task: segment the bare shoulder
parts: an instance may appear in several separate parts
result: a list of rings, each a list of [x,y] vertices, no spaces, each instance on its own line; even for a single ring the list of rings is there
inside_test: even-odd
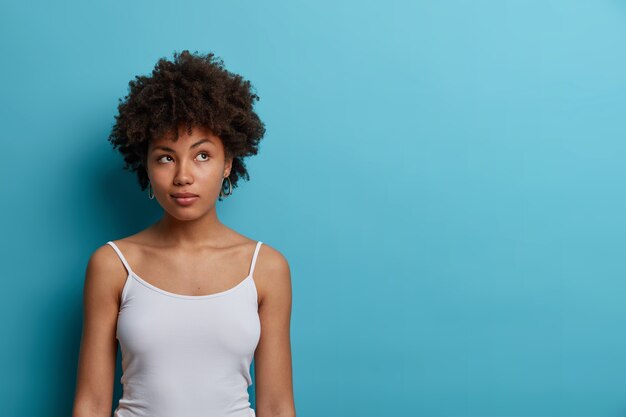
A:
[[[259,290],[259,304],[263,303],[264,299],[275,296],[291,298],[291,276],[289,263],[285,256],[277,249],[265,243],[263,243],[260,247],[255,268],[254,276]]]
[[[264,270],[270,270],[276,272],[285,272],[285,270],[289,270],[289,266],[288,261],[284,255],[277,249],[264,242],[261,246],[259,250],[259,260],[262,255],[264,261],[258,261],[262,263]]]
[[[119,301],[119,296],[126,279],[127,273],[120,259],[112,247],[108,244],[103,244],[94,250],[89,259],[85,276],[85,292],[96,296],[113,297],[109,299]]]

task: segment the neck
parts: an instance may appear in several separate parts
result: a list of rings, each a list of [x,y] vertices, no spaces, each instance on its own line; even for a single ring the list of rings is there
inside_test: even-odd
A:
[[[204,216],[191,220],[181,220],[174,217],[166,212],[163,216],[154,226],[155,233],[159,236],[159,240],[163,242],[168,246],[186,247],[190,248],[203,246],[208,244],[212,245],[220,240],[220,236],[224,236],[224,226],[220,221],[217,216],[216,210],[212,210]]]

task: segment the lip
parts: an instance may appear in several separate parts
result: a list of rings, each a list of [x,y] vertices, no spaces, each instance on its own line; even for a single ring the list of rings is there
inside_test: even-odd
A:
[[[177,198],[178,198],[197,197],[198,195],[191,193],[186,192],[184,193],[177,193],[171,194],[172,197]]]
[[[189,197],[177,197],[175,196],[179,194],[174,194],[176,195],[171,195],[171,196],[175,202],[179,205],[184,207],[192,205],[195,201],[199,199],[198,195],[193,195]]]

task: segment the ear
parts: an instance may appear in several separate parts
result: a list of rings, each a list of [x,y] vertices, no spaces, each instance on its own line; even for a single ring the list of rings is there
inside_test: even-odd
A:
[[[230,175],[232,169],[233,161],[233,157],[228,157],[225,159],[225,163],[224,172],[229,174]]]

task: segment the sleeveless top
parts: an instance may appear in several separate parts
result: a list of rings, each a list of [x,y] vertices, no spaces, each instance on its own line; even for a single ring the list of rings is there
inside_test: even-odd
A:
[[[258,314],[257,292],[253,277],[254,267],[262,241],[257,242],[248,275],[235,286],[222,292],[197,296],[172,293],[156,287],[134,273],[122,253],[113,241],[107,242],[116,252],[128,273],[122,292],[116,334],[121,346],[123,373],[121,379],[123,393],[113,417],[255,417],[255,412],[250,403],[247,389],[251,384],[250,367],[260,336],[260,322]]]

